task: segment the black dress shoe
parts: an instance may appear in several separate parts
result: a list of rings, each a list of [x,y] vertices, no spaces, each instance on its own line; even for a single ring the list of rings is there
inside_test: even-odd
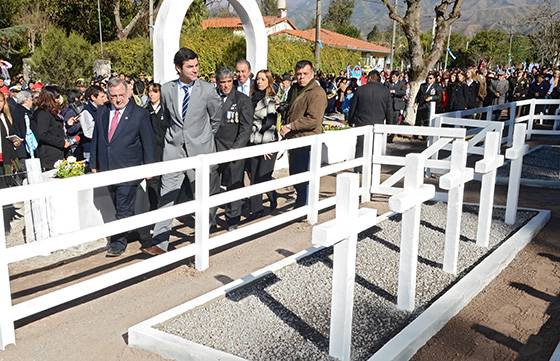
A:
[[[124,252],[126,248],[118,247],[113,247],[109,246],[106,253],[106,257],[117,257],[121,256]]]
[[[276,191],[271,191],[273,192],[268,192],[267,194],[269,198],[270,206],[270,210],[274,210],[277,209],[277,195]]]

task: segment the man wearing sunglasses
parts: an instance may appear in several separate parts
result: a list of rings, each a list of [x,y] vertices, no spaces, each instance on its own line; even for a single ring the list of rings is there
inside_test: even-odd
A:
[[[418,103],[418,108],[415,125],[420,126],[429,126],[430,108],[430,102],[436,102],[436,108],[437,108],[441,99],[441,88],[436,82],[434,73],[430,72],[427,77],[426,82],[422,84],[416,98],[416,102]]]

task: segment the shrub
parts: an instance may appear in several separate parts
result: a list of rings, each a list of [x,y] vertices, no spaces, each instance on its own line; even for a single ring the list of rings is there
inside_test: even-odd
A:
[[[153,64],[152,53],[149,38],[139,37],[131,38],[132,39],[118,40],[104,43],[104,51],[103,58],[111,60],[111,71],[121,73],[137,76],[141,73],[148,75],[153,73]]]
[[[42,42],[41,46],[37,48],[32,57],[33,70],[38,74],[42,81],[58,85],[65,88],[72,87],[78,78],[87,77],[91,77],[95,55],[92,45],[80,35],[72,32],[67,36],[63,30],[53,27],[46,32]]]

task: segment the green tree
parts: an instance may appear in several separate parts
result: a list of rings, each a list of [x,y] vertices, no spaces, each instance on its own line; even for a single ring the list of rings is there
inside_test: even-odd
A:
[[[199,29],[203,20],[207,19],[209,14],[208,9],[206,5],[205,0],[193,0],[188,10],[183,23],[182,31],[187,32]]]
[[[339,26],[344,25],[350,24],[350,18],[352,15],[354,8],[354,0],[334,0],[329,4],[328,12],[324,20],[324,26],[331,26],[335,28]]]
[[[356,38],[360,38],[360,31],[358,28],[351,24],[350,19],[354,9],[354,0],[333,0],[329,6],[327,14],[322,25],[324,28],[349,36]]]
[[[68,35],[61,28],[51,28],[45,35],[41,46],[37,48],[32,57],[33,70],[37,73],[44,82],[57,84],[63,87],[71,87],[77,79],[82,77],[89,78],[92,74],[93,62],[95,58],[95,53],[91,44],[82,36],[73,32]]]
[[[15,23],[15,19],[18,13],[19,8],[18,4],[18,0],[2,0],[0,3],[0,29],[5,28],[11,27]]]
[[[469,53],[473,59],[484,59],[492,65],[501,64],[508,64],[509,37],[508,34],[500,30],[492,29],[494,30],[484,30],[477,33],[475,35],[471,41],[469,47]]]
[[[277,0],[261,0],[259,3],[259,7],[263,16],[278,16],[279,14],[278,6],[277,4]]]
[[[380,35],[380,32],[377,26],[378,25],[374,25],[372,29],[367,35],[366,39],[371,42],[376,41],[377,41]]]

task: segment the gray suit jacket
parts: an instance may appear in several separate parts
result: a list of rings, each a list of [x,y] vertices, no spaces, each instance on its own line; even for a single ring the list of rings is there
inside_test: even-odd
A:
[[[189,104],[185,121],[182,117],[182,104],[178,104],[178,79],[164,84],[161,91],[161,101],[164,112],[170,122],[165,135],[163,157],[164,161],[215,152],[214,136],[219,126],[221,119],[220,109],[222,102],[213,85],[203,80],[196,80],[191,91]]]

